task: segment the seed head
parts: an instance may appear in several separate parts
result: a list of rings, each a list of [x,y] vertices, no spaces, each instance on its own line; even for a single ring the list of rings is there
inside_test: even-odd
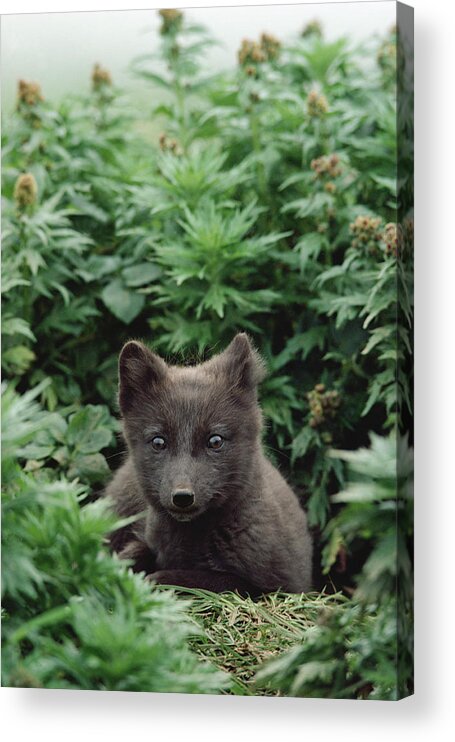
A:
[[[399,224],[393,223],[388,223],[385,227],[383,235],[383,240],[385,244],[385,252],[387,256],[391,256],[397,257],[402,254],[403,248],[403,230]]]
[[[279,55],[281,47],[281,43],[275,36],[266,33],[262,33],[260,40],[260,45],[268,61],[276,59]]]
[[[323,178],[325,175],[331,178],[335,178],[342,174],[342,169],[340,165],[340,159],[338,155],[334,153],[333,155],[319,157],[312,160],[310,166],[314,170],[316,178]]]
[[[381,221],[380,217],[372,217],[359,215],[350,225],[350,231],[353,236],[351,244],[353,248],[361,248],[373,255],[378,252],[378,244],[381,240],[383,236],[381,229]]]
[[[244,67],[247,75],[254,76],[257,74],[257,65],[277,59],[279,55],[281,47],[281,43],[277,38],[270,34],[262,33],[259,42],[247,39],[243,39],[238,53],[238,59],[240,66]]]
[[[240,66],[248,66],[261,63],[266,61],[266,56],[259,43],[247,39],[243,39],[238,54],[238,58]]]
[[[29,107],[35,106],[44,99],[41,92],[41,88],[39,84],[34,82],[27,82],[23,80],[19,80],[18,84],[17,103],[17,108],[19,109],[24,106]]]
[[[162,21],[162,24],[160,28],[160,35],[175,35],[181,30],[183,23],[183,19],[184,17],[182,12],[176,9],[162,9],[158,11]]]
[[[110,72],[99,64],[97,62],[94,66],[91,77],[92,85],[92,89],[95,93],[103,90],[108,87],[112,86],[112,80]]]
[[[311,391],[307,393],[307,398],[309,402],[310,410],[310,414],[309,423],[310,427],[315,428],[320,426],[335,418],[341,403],[341,398],[339,394],[336,390],[332,390],[326,391],[326,386],[322,383],[318,383]]]
[[[314,37],[321,38],[323,34],[322,25],[318,20],[314,19],[306,24],[303,29],[301,33],[302,38]]]
[[[329,110],[328,102],[326,98],[323,94],[319,94],[316,90],[311,90],[307,97],[307,108],[308,114],[312,117],[320,117],[326,114]]]
[[[38,192],[37,184],[34,176],[30,173],[24,173],[17,178],[14,189],[14,199],[19,210],[22,211],[36,204]]]
[[[164,152],[170,152],[176,156],[180,156],[183,154],[183,150],[180,144],[177,139],[169,137],[164,133],[162,133],[159,138],[159,143],[160,149]]]

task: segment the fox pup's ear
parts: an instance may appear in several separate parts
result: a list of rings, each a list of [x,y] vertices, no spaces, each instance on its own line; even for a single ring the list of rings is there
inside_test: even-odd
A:
[[[166,375],[167,366],[163,360],[141,343],[136,341],[129,341],[122,348],[119,359],[119,403],[121,412],[124,413],[128,411],[135,400],[142,395],[153,385],[160,383]]]
[[[253,389],[262,381],[265,376],[265,365],[256,349],[253,347],[246,333],[239,333],[234,338],[230,344],[226,349],[218,358],[219,362],[224,373],[233,385],[246,389]]]

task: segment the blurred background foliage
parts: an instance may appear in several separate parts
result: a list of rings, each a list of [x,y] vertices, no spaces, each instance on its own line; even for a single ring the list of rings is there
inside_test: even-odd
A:
[[[290,44],[267,33],[242,41],[235,70],[212,75],[204,66],[204,53],[214,40],[178,10],[160,10],[161,28],[151,53],[131,61],[131,73],[166,91],[166,102],[156,105],[152,115],[163,131],[156,143],[137,135],[137,113],[101,64],[93,66],[90,96],[68,96],[54,107],[37,82],[19,80],[15,112],[3,126],[3,369],[8,382],[3,392],[3,496],[4,684],[208,692],[230,687],[229,675],[200,662],[185,640],[197,626],[174,595],[150,587],[104,550],[103,539],[114,523],[96,496],[122,457],[116,401],[117,354],[124,340],[141,336],[172,363],[200,361],[223,348],[238,330],[247,330],[268,362],[269,374],[259,393],[266,423],[263,444],[302,498],[316,539],[315,587],[354,597],[321,605],[320,616],[296,645],[260,670],[254,686],[304,696],[395,698],[410,691],[412,683],[411,593],[412,475],[410,442],[399,432],[399,421],[413,412],[409,377],[397,370],[412,347],[412,211],[397,225],[397,211],[413,180],[408,174],[397,186],[396,28],[376,43],[374,64],[366,69],[361,51],[344,38],[326,43],[320,23],[310,23]],[[412,173],[412,151],[407,152],[402,171]],[[170,636],[168,621],[181,627]]]

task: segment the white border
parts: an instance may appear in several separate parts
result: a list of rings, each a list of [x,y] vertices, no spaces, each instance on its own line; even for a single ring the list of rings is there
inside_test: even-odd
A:
[[[454,295],[455,210],[453,202],[454,180],[453,24],[451,20],[452,0],[413,0],[416,11],[416,243],[416,359],[417,365],[416,450],[416,561],[417,695],[401,703],[355,702],[295,699],[215,697],[1,689],[0,708],[4,738],[14,742],[29,739],[44,742],[105,739],[114,742],[138,738],[145,741],[165,740],[222,742],[226,740],[296,740],[367,742],[449,740],[453,734],[454,628],[453,544],[455,540],[454,476],[453,472],[455,413]],[[113,9],[123,9],[127,3],[118,0],[65,2],[2,0],[2,13]],[[183,7],[177,2],[150,3],[134,0],[130,8]],[[214,1],[190,3],[194,7],[230,4]],[[268,4],[249,0],[251,5]]]

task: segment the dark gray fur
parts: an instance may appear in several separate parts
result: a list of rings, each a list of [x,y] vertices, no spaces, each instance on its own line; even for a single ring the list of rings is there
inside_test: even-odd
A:
[[[229,589],[254,594],[281,589],[292,592],[308,591],[311,583],[312,546],[305,515],[294,493],[275,467],[265,458],[261,444],[261,413],[257,401],[257,386],[264,376],[263,363],[245,333],[237,335],[225,351],[206,362],[192,367],[170,366],[139,342],[131,341],[123,347],[119,361],[119,401],[129,455],[106,490],[120,516],[128,516],[145,511],[145,516],[135,523],[112,534],[112,546],[121,556],[135,559],[136,569],[148,571],[151,579],[161,583],[223,591]],[[184,513],[174,508],[171,497],[177,488],[195,492],[195,507]],[[208,438],[215,433],[224,437],[224,445],[218,452],[207,448]],[[159,453],[152,448],[151,438],[159,434],[167,440],[167,448]]]

